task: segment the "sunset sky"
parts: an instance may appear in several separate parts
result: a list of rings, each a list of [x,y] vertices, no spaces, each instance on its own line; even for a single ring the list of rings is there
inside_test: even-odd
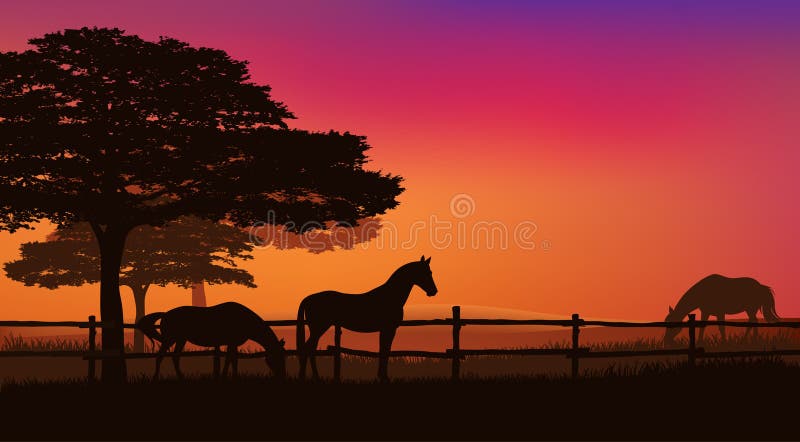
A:
[[[393,246],[390,232],[364,247],[316,254],[300,250],[261,249],[244,266],[254,274],[258,289],[215,285],[206,288],[210,304],[235,299],[267,317],[291,317],[302,297],[325,288],[360,293],[381,284],[400,264],[429,254],[439,294],[432,299],[416,288],[408,304],[483,305],[551,314],[659,321],[689,286],[709,273],[753,277],[774,289],[779,316],[800,317],[800,243],[798,199],[800,155],[800,3],[760,1],[658,2],[627,1],[477,2],[377,2],[135,1],[30,1],[4,5],[0,20],[0,51],[27,49],[26,39],[62,29],[86,26],[117,27],[151,40],[163,34],[198,45],[224,49],[235,58],[249,60],[254,81],[273,86],[273,95],[298,116],[291,126],[305,129],[349,131],[368,136],[373,167],[405,177],[400,207],[381,217],[400,241]],[[27,287],[1,276],[0,281],[0,319],[78,320],[99,312],[99,285],[49,290]],[[43,239],[53,228],[44,223],[38,230],[0,233],[0,262],[16,259],[20,242]],[[154,311],[190,303],[189,290],[171,287],[150,289],[147,310]],[[471,236],[481,222],[507,229],[508,247]],[[431,225],[451,225],[436,235],[452,235],[449,246],[431,236]],[[122,289],[126,319],[134,315],[129,289]],[[535,225],[521,243],[515,233]]]

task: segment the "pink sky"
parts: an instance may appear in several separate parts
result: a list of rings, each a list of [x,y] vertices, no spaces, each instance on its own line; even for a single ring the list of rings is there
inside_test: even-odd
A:
[[[246,267],[253,271],[260,288],[210,287],[211,302],[236,299],[261,312],[291,312],[303,296],[321,289],[364,291],[383,282],[395,267],[422,254],[430,255],[440,293],[435,303],[499,306],[551,313],[638,319],[661,319],[687,287],[709,273],[754,277],[775,289],[778,312],[783,316],[800,316],[800,278],[793,267],[799,260],[796,205],[800,88],[798,8],[791,3],[671,3],[669,7],[613,1],[601,9],[584,1],[545,7],[514,3],[385,5],[371,2],[142,2],[122,4],[99,2],[25,2],[5,7],[0,23],[0,50],[24,50],[26,38],[69,27],[117,26],[150,39],[164,34],[198,45],[224,49],[237,58],[250,60],[254,80],[272,85],[273,95],[297,114],[296,127],[322,130],[339,129],[369,136],[374,166],[406,177],[401,207],[383,217],[405,235],[416,221],[430,221],[430,215],[471,226],[480,221],[497,221],[511,228],[529,220],[537,225],[534,250],[497,250],[483,245],[437,249],[425,235],[404,251],[376,247],[316,255],[298,251],[260,250]],[[3,319],[80,318],[97,311],[97,286],[44,291],[2,279]],[[175,288],[153,289],[148,309],[162,309],[188,302],[188,295]],[[3,262],[15,258],[19,242],[45,236],[46,232],[1,234]],[[454,194],[469,194],[475,204],[474,214],[462,219],[453,217],[448,204]],[[350,268],[368,267],[368,275],[354,280]],[[125,291],[126,316],[132,315],[132,301]],[[414,294],[410,303],[432,302]]]

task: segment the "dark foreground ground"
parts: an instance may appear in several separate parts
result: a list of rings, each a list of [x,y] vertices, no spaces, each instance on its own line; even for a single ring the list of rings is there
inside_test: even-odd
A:
[[[795,404],[800,388],[800,367],[762,360],[758,361],[713,364],[689,372],[684,368],[647,367],[632,373],[607,373],[584,379],[506,378],[469,379],[456,383],[443,380],[419,380],[388,383],[277,382],[253,376],[233,381],[197,379],[181,382],[173,379],[154,383],[143,379],[112,389],[80,382],[4,384],[0,393],[0,433],[4,439],[153,440],[185,439],[214,440],[253,439],[350,440],[435,440],[439,439],[492,440],[578,439],[583,440],[797,440],[800,436],[800,412]]]

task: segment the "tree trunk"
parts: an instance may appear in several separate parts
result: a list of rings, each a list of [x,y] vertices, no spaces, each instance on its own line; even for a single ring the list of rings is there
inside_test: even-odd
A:
[[[207,305],[205,293],[204,288],[204,281],[200,280],[199,282],[195,282],[192,287],[192,305],[198,307],[206,307]]]
[[[137,322],[146,314],[145,303],[146,295],[149,285],[132,285],[131,288],[132,289],[135,303],[135,321]],[[134,332],[134,341],[133,348],[134,352],[145,352],[144,335],[140,330],[136,329]]]
[[[119,274],[126,238],[128,230],[108,226],[104,232],[97,226],[93,225],[100,246],[101,262],[101,285],[100,304],[101,322],[113,324],[110,326],[104,326],[102,330],[102,352],[114,355],[123,355],[124,347],[123,311],[119,287]],[[121,357],[107,357],[102,360],[102,366],[101,381],[108,383],[123,383],[126,379],[126,363]]]

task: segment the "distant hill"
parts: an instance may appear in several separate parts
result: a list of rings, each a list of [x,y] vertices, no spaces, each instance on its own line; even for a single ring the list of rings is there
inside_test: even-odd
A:
[[[475,305],[461,305],[461,318],[509,319],[569,319],[571,315],[561,315],[544,313],[518,309]],[[414,304],[405,306],[405,319],[427,319],[448,318],[452,316],[452,304]]]

